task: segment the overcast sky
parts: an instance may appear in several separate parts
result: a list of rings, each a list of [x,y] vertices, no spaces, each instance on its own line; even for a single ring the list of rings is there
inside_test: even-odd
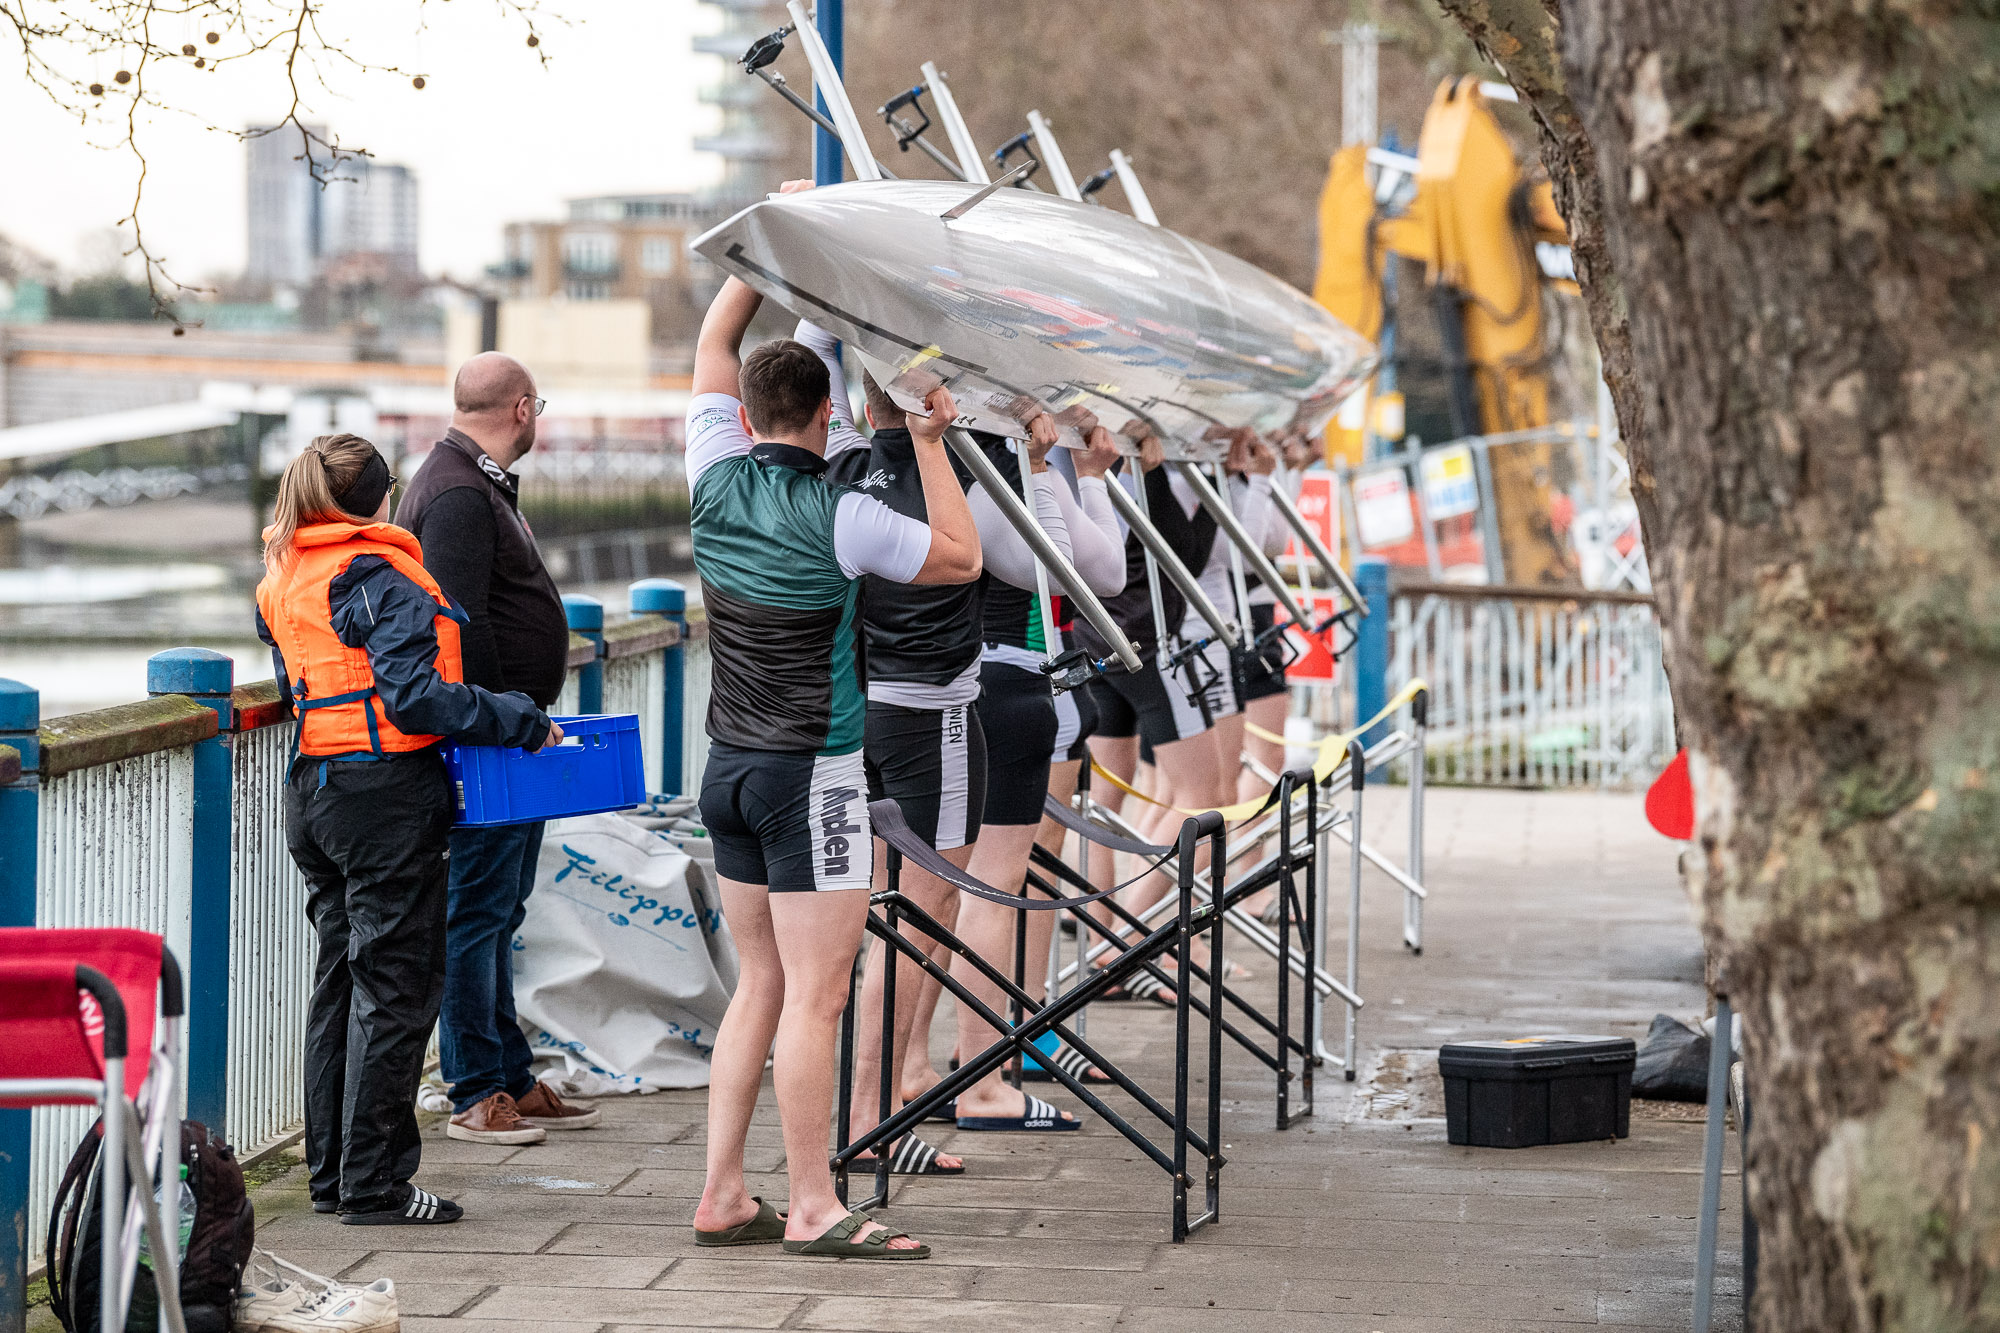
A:
[[[719,12],[689,0],[547,0],[547,8],[584,17],[568,26],[542,20],[547,69],[526,45],[526,27],[489,1],[344,0],[327,8],[327,35],[359,58],[425,72],[428,87],[415,91],[406,77],[335,70],[307,95],[311,113],[350,145],[413,168],[420,181],[423,267],[468,278],[499,257],[502,225],[508,221],[561,216],[562,200],[577,195],[692,189],[717,179],[718,159],[693,152],[691,139],[713,126],[715,112],[696,98],[700,86],[721,76],[722,61],[691,52],[692,35],[718,26]],[[98,146],[116,137],[111,129],[79,126],[10,69],[0,90],[0,233],[70,268],[104,248],[103,233],[128,211],[137,169],[128,151]],[[241,271],[245,254],[245,148],[240,140],[184,116],[164,115],[141,128],[151,165],[142,216],[150,243],[183,278]],[[183,63],[162,74],[162,92],[212,125],[232,129],[277,118],[289,100],[280,59],[254,59],[199,74]],[[110,85],[115,59],[87,73]],[[184,37],[209,50],[192,28]]]

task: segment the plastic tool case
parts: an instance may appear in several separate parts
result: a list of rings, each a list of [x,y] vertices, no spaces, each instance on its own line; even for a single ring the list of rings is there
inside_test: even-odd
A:
[[[1439,1065],[1445,1088],[1448,1140],[1453,1145],[1513,1148],[1627,1137],[1636,1046],[1633,1039],[1576,1035],[1552,1035],[1446,1044],[1439,1051]]]
[[[563,743],[534,753],[517,748],[445,744],[441,749],[457,794],[457,826],[496,826],[629,808],[645,799],[642,751],[636,715],[555,716],[565,735]]]

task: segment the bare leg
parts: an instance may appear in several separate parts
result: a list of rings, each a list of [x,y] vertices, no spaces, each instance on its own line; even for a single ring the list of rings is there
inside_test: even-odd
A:
[[[960,907],[958,934],[963,942],[1003,975],[1011,975],[1016,909],[967,895]],[[984,827],[969,869],[974,876],[995,887],[1014,887],[1022,882],[1038,825],[999,825]],[[1025,1114],[1025,1094],[1005,1084],[998,1068],[958,1095],[960,1117],[1007,1117]],[[1008,1007],[1000,988],[963,959],[954,959],[953,976],[981,1001],[1004,1018]],[[965,1058],[989,1046],[999,1033],[967,1005],[958,1005],[959,1049]]]
[[[767,888],[720,878],[722,904],[739,957],[740,977],[717,1033],[712,1054],[707,1116],[706,1181],[693,1225],[702,1230],[719,1230],[743,1224],[759,1211],[748,1191],[743,1164],[744,1149],[764,1070],[784,1005],[786,978],[773,933]]]
[[[1242,762],[1245,716],[1240,711],[1217,719],[1210,734],[1214,739],[1218,778],[1216,790],[1223,796],[1218,804],[1232,803],[1237,797],[1240,776],[1245,770]]]
[[[1289,708],[1289,695],[1277,694],[1252,700],[1244,706],[1247,723],[1274,734],[1284,734]],[[1282,774],[1287,764],[1284,745],[1263,740],[1248,732],[1246,727],[1243,743],[1244,753],[1272,774]],[[1239,773],[1237,799],[1258,798],[1268,791],[1269,785],[1252,766],[1245,764]],[[1267,889],[1254,896],[1244,907],[1253,915],[1261,913],[1274,896],[1274,890]],[[1242,857],[1252,864],[1259,859],[1268,843],[1232,852],[1232,860]]]
[[[1289,697],[1285,694],[1276,694],[1250,701],[1246,708],[1247,722],[1275,734],[1283,735],[1289,711]],[[1246,733],[1243,744],[1246,753],[1273,774],[1283,773],[1286,762],[1285,746],[1262,740]],[[1267,786],[1254,772],[1246,768],[1242,774],[1239,786],[1239,795],[1246,798],[1261,793]]]
[[[1217,770],[1215,742],[1207,732],[1155,747],[1158,774],[1165,790],[1159,798],[1169,804],[1191,809],[1219,806],[1228,803]],[[1139,915],[1175,890],[1177,882],[1164,867],[1146,876],[1125,895],[1126,907]],[[1149,837],[1158,844],[1175,843],[1185,817],[1173,810],[1161,809]],[[1196,846],[1196,872],[1206,869],[1209,843],[1204,839]]]
[[[914,989],[915,999],[910,1031],[905,1042],[902,1066],[902,1099],[906,1102],[926,1092],[941,1079],[931,1060],[929,1043],[942,985],[927,973],[920,973]],[[946,929],[956,932],[961,895],[953,890],[940,903],[933,915]],[[920,944],[938,965],[949,971],[951,954],[943,944],[925,937]]]
[[[1047,964],[1059,912],[1045,911],[1029,913],[1026,937],[1026,954],[1027,964],[1025,989],[1038,999],[1046,998]],[[1048,792],[1066,803],[1074,793],[1080,761],[1061,760],[1051,764]],[[1039,823],[1035,842],[1060,857],[1063,851],[1066,829],[1046,814]]]
[[[881,1057],[881,1014],[887,946],[877,939],[871,945],[856,1009],[856,1047],[850,1117],[850,1136],[857,1138],[878,1124]],[[892,1053],[892,1085],[899,1093],[907,1084],[905,1072],[924,985],[930,979],[915,962],[899,954],[896,981],[895,1047]],[[900,873],[900,887],[919,907],[949,927],[959,896],[956,889],[906,861]],[[910,928],[905,935],[928,953],[943,954],[943,947],[922,932]],[[964,869],[974,849],[967,845],[940,853],[953,864]],[[875,884],[887,884],[886,845],[878,840]],[[939,1164],[949,1169],[964,1165],[958,1158],[940,1153]],[[899,1095],[892,1099],[892,1113],[908,1099]]]
[[[1129,782],[1136,773],[1139,745],[1137,737],[1098,737],[1091,738],[1089,745],[1092,758],[1106,770]],[[1120,882],[1118,855],[1107,852],[1091,858],[1089,879],[1096,893],[1108,889]],[[1138,819],[1142,812],[1136,809],[1128,812],[1126,794],[1108,782],[1093,784],[1092,793],[1095,802],[1110,812],[1125,815],[1129,821]],[[1116,918],[1109,908],[1100,902],[1089,909],[1094,917],[1108,927],[1116,925]]]
[[[786,1238],[800,1241],[818,1238],[849,1213],[834,1192],[828,1154],[838,1028],[868,908],[868,892],[860,890],[767,894],[772,932],[784,968],[785,994],[776,1036],[774,1075],[791,1188]],[[879,1228],[871,1224],[858,1229],[851,1238],[856,1244]],[[915,1241],[897,1241],[893,1248],[914,1248]]]

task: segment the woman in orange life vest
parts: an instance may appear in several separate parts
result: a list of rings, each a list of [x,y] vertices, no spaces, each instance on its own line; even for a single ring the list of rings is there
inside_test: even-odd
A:
[[[297,752],[288,772],[284,803],[287,844],[308,885],[307,911],[320,942],[307,1023],[305,1144],[314,1209],[363,1226],[457,1221],[461,1208],[411,1184],[421,1154],[414,1104],[429,1033],[438,1014],[444,969],[448,836],[456,806],[437,746],[440,739],[535,749],[561,740],[561,730],[522,693],[495,694],[461,682],[458,614],[423,567],[417,538],[387,522],[392,472],[371,443],[349,433],[317,437],[284,471],[265,541],[266,576],[257,589],[257,632],[273,649],[278,683],[299,717]]]

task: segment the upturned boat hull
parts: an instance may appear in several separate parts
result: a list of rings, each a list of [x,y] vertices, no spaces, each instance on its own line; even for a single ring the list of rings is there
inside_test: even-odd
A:
[[[1231,428],[1316,433],[1374,366],[1374,348],[1295,288],[1221,251],[1105,208],[1018,189],[1001,189],[953,221],[941,215],[970,197],[972,187],[940,181],[857,182],[765,199],[698,238],[695,250],[779,304],[851,343],[897,400],[912,406],[939,384],[949,387],[968,427],[1018,436],[1037,412],[1050,411],[1065,427],[1065,443],[1081,443],[1069,427],[1088,409],[1128,444],[1157,433],[1173,457],[1211,459]]]

